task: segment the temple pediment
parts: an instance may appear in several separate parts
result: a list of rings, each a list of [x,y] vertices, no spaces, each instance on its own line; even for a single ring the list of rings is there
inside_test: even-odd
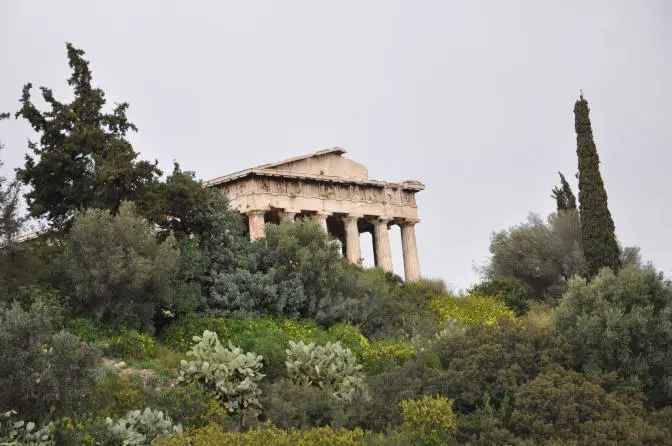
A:
[[[336,147],[337,148],[328,149],[274,163],[266,164],[257,167],[256,169],[265,169],[297,174],[321,175],[349,179],[368,179],[368,169],[364,166],[349,159],[344,157],[346,150]]]

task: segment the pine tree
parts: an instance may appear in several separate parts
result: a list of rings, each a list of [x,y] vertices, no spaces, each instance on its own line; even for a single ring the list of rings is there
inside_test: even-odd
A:
[[[577,207],[576,198],[569,184],[562,173],[558,171],[561,181],[561,185],[553,188],[551,197],[555,199],[558,212],[565,210],[576,210]]]
[[[29,147],[37,158],[27,155],[24,169],[17,169],[18,178],[32,189],[25,195],[31,216],[46,217],[55,228],[67,227],[76,211],[92,207],[107,209],[115,213],[123,200],[135,200],[141,192],[161,174],[155,162],[137,161],[137,154],[126,137],[128,132],[138,130],[126,117],[127,103],[117,104],[111,113],[104,112],[105,94],[100,88],[93,88],[91,84],[92,76],[88,62],[83,58],[84,52],[67,43],[67,54],[72,73],[67,83],[73,88],[74,100],[69,103],[58,102],[50,88],[41,87],[42,98],[50,107],[49,111],[41,112],[31,100],[32,83],[24,86],[21,101],[22,106],[15,116],[25,118],[40,136],[39,142],[29,142]]]
[[[582,94],[574,106],[575,122],[575,129],[577,136],[577,148],[579,179],[579,199],[582,242],[589,275],[594,277],[602,267],[619,268],[621,259],[619,246],[615,234],[615,226],[607,204],[607,195],[599,169],[599,158],[593,138],[588,104]]]

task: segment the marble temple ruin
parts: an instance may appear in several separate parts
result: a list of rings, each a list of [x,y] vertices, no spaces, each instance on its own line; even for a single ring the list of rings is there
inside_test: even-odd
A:
[[[343,156],[347,152],[340,148],[332,148],[270,164],[266,164],[204,182],[204,187],[217,187],[230,201],[231,206],[248,217],[250,238],[254,240],[265,236],[265,224],[308,218],[318,221],[325,231],[340,240],[345,256],[349,262],[361,264],[360,233],[372,232],[375,265],[391,272],[393,268],[389,231],[392,226],[400,226],[405,277],[407,281],[419,280],[420,275],[419,260],[414,227],[419,221],[415,194],[424,189],[424,185],[417,181],[389,182],[369,179],[367,168]]]

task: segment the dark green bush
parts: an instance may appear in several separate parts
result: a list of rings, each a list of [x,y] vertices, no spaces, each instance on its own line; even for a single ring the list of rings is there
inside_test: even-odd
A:
[[[496,278],[482,282],[468,290],[469,294],[485,296],[489,296],[502,299],[508,307],[512,310],[519,316],[524,315],[529,310],[530,288],[523,282],[513,278],[497,277]]]
[[[557,324],[566,335],[572,347],[575,366],[587,370],[615,371],[632,382],[641,385],[651,404],[661,406],[672,404],[672,348],[672,283],[663,279],[652,267],[640,268],[629,266],[616,273],[605,269],[589,283],[579,277],[572,280],[557,312]]]
[[[42,305],[38,300],[26,311],[16,302],[8,308],[0,309],[0,358],[0,401],[5,408],[16,410],[26,419],[39,419],[48,413],[61,414],[68,414],[86,409],[89,405],[89,396],[95,385],[96,369],[100,360],[100,353],[97,348],[79,341],[75,336],[68,333],[57,333],[53,321],[53,308]]]

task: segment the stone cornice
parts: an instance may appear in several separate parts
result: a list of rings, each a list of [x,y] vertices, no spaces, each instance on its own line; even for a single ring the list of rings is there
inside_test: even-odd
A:
[[[424,183],[412,180],[408,180],[401,182],[390,182],[368,179],[350,179],[332,176],[285,172],[271,169],[251,168],[225,176],[202,182],[203,187],[207,188],[222,184],[233,182],[240,179],[251,176],[256,176],[282,178],[295,179],[322,182],[360,185],[384,188],[388,187],[417,192],[425,189]]]

